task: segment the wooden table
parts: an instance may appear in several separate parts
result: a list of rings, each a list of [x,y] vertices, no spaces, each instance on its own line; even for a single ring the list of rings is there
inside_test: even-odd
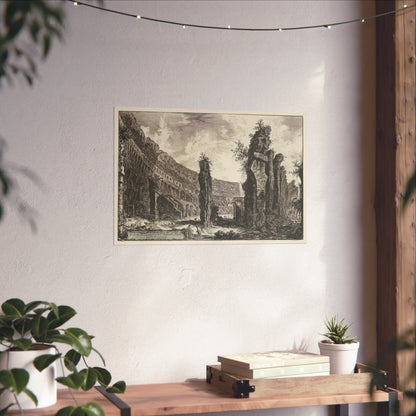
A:
[[[76,396],[80,404],[92,401],[96,402],[102,406],[107,416],[137,416],[180,415],[217,412],[246,411],[251,410],[333,405],[338,416],[347,416],[349,411],[349,404],[376,402],[383,403],[384,415],[395,416],[395,403],[402,398],[402,394],[396,390],[390,389],[386,391],[377,390],[372,397],[365,391],[360,393],[334,394],[325,394],[279,395],[277,391],[273,396],[267,397],[234,398],[202,380],[194,380],[181,383],[153,384],[128,386],[124,394],[104,396],[101,392],[95,389],[88,392],[77,392]],[[57,410],[65,406],[74,405],[67,389],[58,391],[58,401],[56,405],[46,408],[25,412],[26,416],[42,415],[47,416],[53,416]]]

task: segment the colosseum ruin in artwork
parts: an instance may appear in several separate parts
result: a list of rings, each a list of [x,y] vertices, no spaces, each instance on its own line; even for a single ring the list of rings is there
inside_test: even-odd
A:
[[[259,114],[248,114],[115,108],[115,244],[136,244],[148,242],[267,242],[304,241],[303,142],[303,116]]]

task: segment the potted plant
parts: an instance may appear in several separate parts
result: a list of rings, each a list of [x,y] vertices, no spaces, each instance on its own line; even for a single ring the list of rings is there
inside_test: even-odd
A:
[[[105,362],[102,356],[92,345],[92,336],[82,329],[73,327],[61,328],[77,313],[72,307],[43,301],[35,301],[27,303],[20,299],[14,298],[8,300],[1,305],[0,320],[0,416],[4,415],[11,406],[17,405],[22,413],[24,409],[49,406],[56,402],[57,382],[67,387],[72,391],[80,389],[84,391],[90,390],[98,383],[112,393],[122,393],[125,389],[125,381],[120,381],[109,387],[112,378],[111,373],[105,368]],[[79,406],[73,395],[76,406],[65,407],[57,413],[61,416],[68,416],[72,414],[87,415],[104,415],[102,408],[96,403],[89,403]],[[94,350],[103,363],[103,367],[93,366],[88,366],[87,359]],[[55,366],[59,361],[62,374],[57,378]],[[67,350],[65,354],[59,349],[63,346]],[[84,368],[79,370],[80,362]]]
[[[348,331],[352,324],[345,324],[343,319],[339,319],[338,314],[329,319],[324,320],[327,332],[321,335],[325,336],[327,339],[319,342],[320,354],[325,355],[330,357],[330,374],[350,374],[354,373],[357,359],[359,344],[355,337],[351,336]]]

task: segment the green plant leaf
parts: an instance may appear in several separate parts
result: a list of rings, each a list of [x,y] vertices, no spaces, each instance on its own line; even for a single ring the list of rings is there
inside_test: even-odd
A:
[[[15,384],[13,376],[10,370],[1,370],[0,373],[0,385],[1,385],[6,389],[11,389],[14,385]]]
[[[11,183],[11,182],[4,170],[0,169],[0,180],[2,188],[2,193],[3,195],[7,195],[8,194],[12,184]],[[2,54],[2,61],[3,61],[3,57],[4,58],[8,59],[6,55],[3,51]],[[2,62],[2,67],[3,65],[4,67],[4,63]]]
[[[63,25],[63,21],[64,15],[62,10],[61,7],[52,7],[49,1],[37,1],[33,4],[40,9],[45,25],[47,20],[52,21],[58,25],[58,24],[62,26]]]
[[[118,381],[112,386],[106,389],[107,392],[117,394],[124,393],[126,388],[126,383],[123,381]]]
[[[69,328],[64,331],[64,334],[61,334],[54,337],[54,340],[58,342],[64,343],[71,346],[72,348],[83,356],[87,357],[90,355],[92,346],[91,343],[91,339],[87,333],[83,330],[79,328]]]
[[[402,335],[392,338],[388,344],[388,351],[392,352],[406,350],[414,350],[416,346],[416,336],[415,329],[411,328],[403,333]]]
[[[92,349],[100,358],[104,366],[106,365],[105,360],[101,353],[96,349],[93,346]],[[90,336],[91,339],[94,337]]]
[[[14,332],[13,328],[7,326],[3,326],[1,327],[0,328],[0,339],[8,339],[13,337],[14,333]]]
[[[43,38],[43,59],[45,59],[48,55],[50,50],[51,42],[51,37],[49,34],[45,34]]]
[[[22,317],[24,314],[25,307],[25,303],[20,299],[16,298],[13,298],[8,300],[2,304],[1,308],[6,315],[14,316],[18,317]]]
[[[93,371],[95,371],[97,375],[98,382],[104,387],[106,387],[110,384],[111,380],[112,377],[110,372],[107,370],[101,367],[93,367]]]
[[[30,34],[34,42],[37,43],[38,39],[38,35],[41,28],[41,26],[38,20],[36,19],[34,19],[30,24]]]
[[[13,324],[14,327],[18,333],[22,336],[23,336],[28,332],[30,331],[31,327],[31,320],[26,316],[24,316],[24,317],[16,319],[15,320]]]
[[[344,319],[339,319],[338,315],[334,315],[330,320],[328,319],[325,320],[325,325],[328,331],[322,335],[330,339],[336,344],[343,344],[352,342],[357,338],[347,335],[347,331],[351,326],[351,324],[347,325],[344,324]]]
[[[9,55],[9,51],[5,48],[0,47],[0,63],[2,64],[7,61]]]
[[[52,302],[49,303],[49,308],[51,309],[52,313],[54,313],[57,319],[59,317],[59,313],[58,308],[56,304]]]
[[[403,207],[406,206],[410,199],[416,189],[416,169],[413,174],[409,180],[407,184],[407,185],[404,197],[403,198]]]
[[[60,377],[56,378],[57,382],[66,386],[72,389],[77,390],[82,386],[85,381],[86,374],[84,373],[79,372],[75,372],[65,377]]]
[[[33,80],[32,76],[25,71],[24,73],[23,71],[23,75],[29,85],[32,86],[33,84]]]
[[[31,324],[31,333],[34,338],[39,342],[46,338],[45,337],[47,333],[49,324],[48,320],[44,317],[40,315],[37,315],[32,319]]]
[[[79,353],[72,349],[65,354],[64,359],[64,364],[67,369],[73,372],[77,371],[76,370],[76,367],[80,360],[81,356]]]
[[[33,363],[36,369],[41,372],[42,371],[48,367],[54,362],[61,357],[62,354],[58,353],[60,354],[46,354],[36,357],[33,361]]]
[[[24,17],[20,17],[22,18],[16,19],[14,20],[12,24],[8,27],[8,30],[6,34],[6,39],[9,41],[16,37],[22,29],[25,23],[25,21]]]
[[[53,343],[54,337],[55,337],[60,334],[59,330],[53,329],[52,330],[48,330],[46,334],[45,339],[47,340],[46,343]]]
[[[10,340],[9,342],[17,347],[22,350],[28,350],[32,345],[33,344],[31,340],[26,338],[22,338],[18,339]]]
[[[26,388],[23,391],[33,402],[36,406],[36,408],[38,404],[38,400],[35,394],[30,390]]]
[[[86,411],[87,415],[90,416],[105,416],[105,414],[102,408],[97,403],[91,402],[89,402],[82,406],[81,406],[84,411]]]
[[[405,396],[411,398],[416,399],[416,391],[414,390],[405,390],[404,392]]]
[[[0,178],[2,193],[3,195],[7,195],[9,193],[10,187],[10,181],[7,175],[3,169],[0,169]],[[6,54],[3,49],[3,52],[1,52],[1,64],[3,68],[4,66],[8,56],[8,51]]]
[[[5,12],[5,18],[6,26],[8,26],[12,24],[16,19],[21,18],[22,15],[26,14],[30,6],[30,5],[26,4],[29,2],[17,1],[10,1],[12,2],[8,2]]]
[[[9,408],[15,405],[15,403],[12,403],[10,404],[6,407],[2,409],[0,409],[0,416],[5,416]]]
[[[14,393],[18,394],[22,392],[26,387],[29,381],[29,374],[26,370],[19,368],[14,368],[10,370],[0,370],[0,384],[5,388],[9,390]]]
[[[83,373],[85,377],[84,383],[81,385],[82,390],[86,391],[91,389],[96,384],[97,380],[97,373],[91,368],[86,368],[88,369],[84,369],[79,373]]]
[[[97,403],[90,402],[80,406],[76,407],[70,406],[63,408],[58,411],[55,416],[105,416],[105,414],[101,407]]]
[[[52,329],[58,328],[72,318],[76,313],[76,311],[71,307],[65,305],[61,305],[57,307],[56,308],[56,304],[54,309],[48,314],[47,319],[49,323],[49,328]]]
[[[54,415],[57,416],[70,416],[72,415],[75,408],[74,406],[69,406],[62,408]]]
[[[25,313],[26,314],[31,311],[37,308],[38,306],[43,305],[48,305],[48,302],[40,301],[32,301],[27,304],[24,311]],[[43,311],[46,311],[47,309],[48,308],[44,308]]]

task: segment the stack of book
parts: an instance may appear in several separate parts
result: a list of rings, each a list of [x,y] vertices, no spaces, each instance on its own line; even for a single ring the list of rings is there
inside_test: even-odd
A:
[[[304,352],[280,351],[273,351],[270,352],[224,355],[218,356],[218,360],[221,364],[221,370],[232,375],[253,379],[264,378],[311,376],[330,375],[330,365],[328,356]]]

